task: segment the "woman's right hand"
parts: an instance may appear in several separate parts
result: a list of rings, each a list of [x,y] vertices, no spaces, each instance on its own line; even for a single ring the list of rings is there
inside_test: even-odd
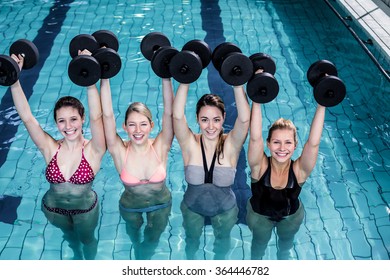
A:
[[[89,50],[85,49],[83,50],[78,50],[78,55],[87,55],[91,56],[92,54]]]
[[[24,63],[24,56],[20,54],[17,55],[13,54],[10,56],[15,60],[19,67],[20,71],[22,70]]]

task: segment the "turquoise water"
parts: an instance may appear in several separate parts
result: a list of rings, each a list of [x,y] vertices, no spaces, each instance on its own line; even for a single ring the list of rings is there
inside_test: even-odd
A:
[[[143,101],[151,108],[157,127],[154,133],[160,130],[162,101],[160,81],[140,52],[139,45],[143,36],[152,31],[161,31],[169,37],[173,45],[179,49],[188,41],[196,38],[205,40],[213,49],[225,40],[237,44],[246,56],[260,51],[270,55],[276,60],[277,70],[275,75],[281,88],[276,100],[263,106],[264,129],[280,116],[292,119],[298,128],[299,143],[296,155],[300,152],[309,132],[309,126],[316,107],[311,87],[306,79],[306,71],[313,62],[319,59],[327,59],[334,62],[347,88],[347,97],[340,105],[327,109],[325,124],[317,165],[302,190],[301,198],[305,208],[305,219],[295,238],[293,253],[295,259],[316,260],[390,259],[390,223],[389,219],[390,185],[390,138],[389,131],[390,109],[390,85],[344,26],[322,0],[228,1],[180,1],[176,0],[154,1],[101,1],[0,1],[0,53],[8,53],[9,46],[17,39],[24,38],[34,41],[40,50],[41,59],[37,66],[22,75],[21,81],[33,112],[44,129],[55,137],[59,137],[52,115],[53,103],[63,95],[73,95],[87,105],[85,89],[71,83],[67,74],[67,66],[71,60],[68,50],[69,40],[81,33],[90,34],[99,29],[112,30],[120,40],[119,53],[122,59],[122,71],[111,80],[114,109],[117,115],[118,131],[122,137],[127,137],[120,127],[127,107],[131,101]],[[20,204],[15,212],[9,209],[17,203],[3,204],[0,213],[0,259],[49,260],[70,259],[72,254],[59,229],[49,224],[40,209],[41,198],[49,186],[44,175],[45,164],[41,155],[29,137],[15,110],[7,88],[1,87],[0,92],[0,195],[19,198]],[[106,154],[93,186],[98,194],[101,214],[96,232],[99,241],[97,259],[134,259],[134,250],[125,230],[125,225],[118,212],[118,200],[123,189],[110,156]],[[185,259],[181,211],[179,207],[185,189],[184,170],[178,143],[174,140],[168,164],[168,185],[173,195],[173,206],[169,222],[152,259]],[[240,222],[232,230],[233,246],[227,259],[241,260],[250,258],[251,233],[243,221],[243,206],[249,196],[249,169],[245,161],[246,143],[239,161],[236,182],[234,187],[240,207]],[[191,88],[188,100],[187,118],[193,131],[197,131],[194,108],[198,98],[205,93],[212,92],[222,95],[227,107],[226,131],[232,126],[236,114],[232,91],[220,78],[211,64]],[[202,236],[200,249],[197,255],[198,259],[212,259],[213,233],[208,225]],[[276,241],[273,235],[266,252],[265,259],[276,259]],[[18,215],[13,223],[6,221],[13,213]],[[385,69],[390,69],[388,61],[382,59]]]

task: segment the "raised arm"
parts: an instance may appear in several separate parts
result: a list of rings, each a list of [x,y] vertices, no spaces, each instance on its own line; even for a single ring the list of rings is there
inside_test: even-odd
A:
[[[227,142],[231,142],[232,146],[239,152],[240,151],[245,140],[247,136],[249,127],[250,119],[250,109],[246,94],[242,85],[238,86],[234,86],[234,91],[235,99],[237,110],[237,118],[233,128],[230,132],[226,140]]]
[[[253,102],[251,112],[250,131],[250,135],[248,147],[248,163],[251,170],[251,174],[252,178],[256,179],[260,179],[260,173],[262,164],[265,158],[264,149],[264,140],[262,134],[262,115],[261,104]]]
[[[180,84],[177,91],[173,104],[173,122],[174,132],[177,139],[182,149],[182,153],[187,152],[186,149],[188,145],[189,140],[194,136],[192,132],[188,126],[185,115],[185,109],[189,88],[189,84]]]
[[[124,146],[123,142],[118,133],[117,135],[115,118],[113,110],[111,93],[110,84],[108,79],[102,79],[100,88],[101,92],[101,100],[103,115],[104,132],[108,149],[114,160],[117,167],[118,168],[117,162],[120,157],[121,150]]]
[[[297,160],[297,164],[299,168],[298,178],[299,182],[304,182],[310,174],[315,166],[317,160],[320,142],[323,129],[325,116],[325,112],[326,108],[320,105],[318,105],[312,122],[310,131],[308,139],[304,146],[301,156]]]
[[[11,91],[13,100],[15,107],[29,134],[35,144],[41,152],[45,158],[48,163],[52,155],[51,151],[56,148],[56,141],[42,129],[40,125],[36,119],[33,115],[27,99],[25,95],[19,80],[11,86]],[[21,70],[24,61],[22,56],[18,56],[12,55],[13,59],[17,62]]]
[[[101,158],[104,154],[106,150],[106,145],[104,133],[104,129],[102,117],[102,109],[101,102],[98,90],[95,84],[87,88],[89,113],[90,126],[92,137],[91,142],[93,149],[97,154]]]
[[[162,128],[155,141],[161,141],[163,149],[166,151],[169,151],[174,137],[173,124],[172,116],[173,114],[173,103],[174,97],[172,83],[170,78],[166,79],[162,79],[163,97],[163,104],[164,108],[162,124]]]

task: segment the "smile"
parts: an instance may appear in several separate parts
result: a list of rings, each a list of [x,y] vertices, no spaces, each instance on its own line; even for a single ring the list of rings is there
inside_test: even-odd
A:
[[[77,129],[73,129],[71,130],[67,130],[63,132],[67,135],[71,135],[75,134],[75,133]]]

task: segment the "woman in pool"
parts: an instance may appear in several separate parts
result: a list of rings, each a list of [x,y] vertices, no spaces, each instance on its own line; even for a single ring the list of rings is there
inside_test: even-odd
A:
[[[172,119],[173,87],[170,79],[162,79],[164,111],[161,130],[155,139],[149,138],[154,126],[151,113],[145,104],[138,102],[131,103],[126,112],[123,128],[129,137],[129,141],[125,141],[116,133],[116,125],[113,110],[110,86],[108,80],[103,80],[101,88],[101,99],[103,106],[103,116],[105,133],[108,149],[111,155],[124,187],[119,203],[120,214],[126,223],[126,230],[134,245],[136,259],[150,259],[168,222],[168,218],[171,210],[171,194],[166,185],[166,166],[169,152],[174,136],[173,132]],[[146,213],[147,222],[144,231],[144,238],[141,242],[140,229],[143,224],[143,213]]]
[[[266,247],[271,237],[272,231],[275,226],[278,238],[277,245],[277,259],[290,259],[290,250],[293,246],[294,236],[299,229],[304,217],[304,209],[302,204],[299,200],[299,194],[303,185],[315,166],[318,154],[321,136],[323,128],[325,115],[325,107],[318,105],[312,122],[309,136],[301,154],[294,162],[291,158],[297,146],[297,135],[295,126],[291,121],[282,118],[277,120],[270,128],[266,142],[271,156],[269,157],[265,154],[262,133],[262,120],[261,105],[253,101],[251,113],[250,138],[248,149],[248,161],[251,171],[251,182],[252,196],[247,203],[247,223],[253,234],[251,255],[251,259],[261,259],[264,255]]]
[[[99,95],[96,85],[87,87],[90,125],[92,137],[89,141],[83,137],[83,125],[85,121],[84,108],[79,100],[70,96],[61,97],[56,103],[54,109],[54,119],[62,138],[57,140],[45,132],[32,114],[30,107],[19,81],[11,85],[12,97],[17,111],[28,131],[30,136],[42,154],[47,164],[46,177],[51,186],[42,199],[42,209],[49,222],[63,231],[65,240],[67,240],[74,253],[74,259],[94,259],[97,251],[97,240],[93,234],[98,222],[99,207],[97,193],[91,188],[95,176],[99,170],[102,158],[106,150],[101,108]],[[22,70],[24,60],[22,56],[11,55]]]
[[[183,217],[183,224],[186,235],[186,254],[188,259],[193,259],[199,246],[200,238],[206,217],[210,218],[215,237],[214,249],[215,259],[223,259],[230,247],[230,232],[237,221],[238,209],[235,196],[231,187],[234,182],[238,158],[249,129],[250,109],[243,86],[234,86],[234,93],[238,114],[233,129],[228,133],[224,135],[223,126],[226,114],[223,101],[219,96],[212,94],[205,94],[198,100],[196,108],[196,116],[200,129],[200,133],[193,133],[188,126],[185,115],[185,108],[190,84],[179,84],[173,107],[174,132],[181,148],[185,169],[185,179],[188,184],[181,206]]]

